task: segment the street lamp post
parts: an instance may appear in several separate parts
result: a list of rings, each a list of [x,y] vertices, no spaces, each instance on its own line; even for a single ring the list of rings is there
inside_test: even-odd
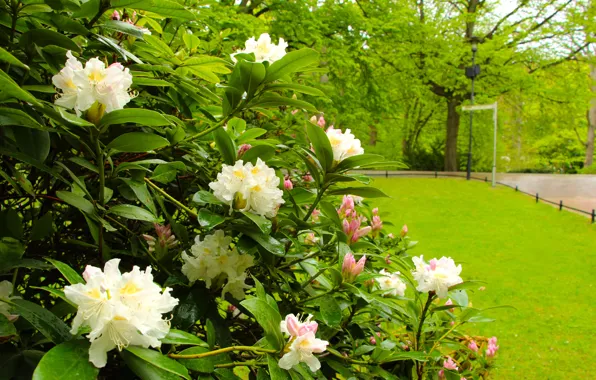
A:
[[[479,75],[480,71],[480,66],[475,64],[475,58],[477,50],[478,37],[472,36],[470,40],[471,41],[472,57],[472,66],[466,68],[466,76],[471,79],[471,97],[470,99],[471,105],[474,105],[474,89],[475,77]],[[472,141],[473,111],[470,111],[469,134],[468,158],[467,161],[467,180],[470,180],[471,176],[472,152]]]

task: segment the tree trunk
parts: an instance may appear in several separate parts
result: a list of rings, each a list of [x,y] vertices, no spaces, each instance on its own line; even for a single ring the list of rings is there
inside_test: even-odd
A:
[[[590,108],[588,112],[588,131],[586,145],[586,153],[585,157],[584,166],[590,166],[593,164],[594,148],[594,144],[596,124],[596,64],[590,64],[591,72],[592,88],[593,96],[590,103]]]
[[[376,146],[378,133],[376,126],[372,125],[369,126],[370,131],[369,136],[369,145],[372,146]]]
[[[457,156],[457,145],[460,122],[460,115],[456,109],[461,105],[461,101],[454,99],[448,99],[448,108],[446,129],[447,129],[445,152],[445,160],[444,171],[458,171]]]

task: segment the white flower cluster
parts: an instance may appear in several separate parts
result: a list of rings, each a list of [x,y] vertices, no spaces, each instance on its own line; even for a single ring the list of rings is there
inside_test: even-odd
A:
[[[195,239],[195,243],[191,248],[191,256],[183,251],[182,256],[184,263],[181,269],[183,274],[192,282],[199,280],[205,281],[207,287],[211,288],[213,282],[220,284],[227,278],[227,282],[222,291],[222,298],[228,291],[235,299],[245,299],[244,289],[249,288],[245,283],[247,275],[245,271],[253,265],[253,257],[247,254],[241,254],[234,248],[230,249],[232,238],[225,235],[222,230],[218,230],[214,233],[206,236],[202,242],[198,235]]]
[[[287,41],[286,43],[283,38],[279,39],[278,45],[272,44],[270,35],[266,33],[259,35],[258,41],[253,37],[246,41],[244,50],[240,50],[231,55],[232,62],[236,62],[235,54],[247,54],[254,53],[256,62],[260,63],[265,61],[272,63],[282,58],[286,53],[285,49],[288,47]]]
[[[462,270],[461,264],[456,266],[452,258],[441,257],[438,261],[435,257],[428,263],[425,262],[423,256],[412,258],[416,270],[412,272],[414,279],[418,282],[417,290],[421,292],[428,292],[433,291],[437,294],[439,298],[444,298],[447,296],[448,288],[452,286],[463,282],[462,278],[459,276]]]
[[[336,129],[332,126],[327,129],[326,133],[332,148],[334,161],[339,162],[347,158],[357,155],[363,154],[364,150],[361,146],[360,140],[355,138],[350,129],[346,129],[346,131],[342,133],[341,129]]]
[[[242,211],[246,211],[263,216],[270,217],[274,217],[277,213],[279,206],[284,203],[283,197],[283,191],[279,188],[280,180],[273,169],[268,167],[261,159],[257,159],[256,165],[249,163],[244,164],[242,160],[238,160],[233,166],[227,165],[222,165],[222,172],[217,175],[217,180],[208,185],[214,191],[214,195],[221,201],[231,206],[230,213],[235,209]]]
[[[62,95],[54,102],[58,105],[74,110],[79,115],[93,106],[97,102],[105,107],[105,112],[121,109],[131,100],[129,89],[132,83],[132,77],[128,68],[124,68],[120,63],[114,63],[106,68],[104,63],[97,58],[92,58],[83,65],[68,51],[65,67],[57,74],[53,76],[52,81],[57,88],[62,90]]]
[[[399,296],[403,297],[405,293],[406,288],[406,284],[402,279],[399,272],[390,273],[384,269],[379,272],[383,277],[377,277],[376,280],[378,283],[380,289],[385,291],[385,295]]]
[[[170,331],[170,322],[166,319],[162,319],[162,314],[170,312],[178,304],[178,300],[170,295],[171,288],[163,289],[152,281],[151,266],[142,271],[135,265],[132,271],[122,274],[118,268],[120,259],[112,259],[105,264],[103,271],[98,267],[87,266],[83,276],[86,282],[65,287],[64,292],[67,298],[79,307],[73,322],[71,333],[75,334],[81,326],[88,326],[92,330],[87,336],[91,342],[88,359],[99,369],[107,364],[107,352],[117,347],[120,350],[130,345],[149,347],[160,347],[162,338]]]

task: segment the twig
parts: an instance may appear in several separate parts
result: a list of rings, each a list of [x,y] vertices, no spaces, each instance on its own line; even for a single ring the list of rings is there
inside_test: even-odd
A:
[[[176,359],[196,359],[201,358],[218,355],[224,353],[236,351],[248,351],[256,353],[271,353],[273,354],[278,352],[277,350],[260,348],[261,347],[243,346],[231,346],[203,353],[195,354],[184,355],[178,354],[169,354],[168,357]]]
[[[170,201],[176,205],[176,206],[185,211],[196,219],[198,216],[196,213],[181,203],[162,189],[156,185],[147,178],[144,178],[145,182],[154,189],[160,193]]]

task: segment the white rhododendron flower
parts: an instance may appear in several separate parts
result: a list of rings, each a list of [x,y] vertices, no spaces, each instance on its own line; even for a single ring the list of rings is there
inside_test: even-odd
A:
[[[380,290],[384,290],[386,295],[399,296],[403,297],[405,293],[406,288],[406,284],[402,279],[399,272],[390,273],[384,269],[379,272],[383,277],[377,277],[376,280],[378,282]]]
[[[320,369],[321,365],[317,357],[312,354],[325,352],[329,342],[316,338],[315,335],[318,328],[317,322],[311,320],[313,315],[309,315],[302,323],[298,317],[290,313],[280,324],[280,330],[284,333],[290,336],[289,344],[290,344],[289,350],[279,361],[280,368],[288,370],[302,362],[306,363],[313,373]]]
[[[447,296],[448,288],[452,286],[464,282],[460,276],[462,268],[460,264],[456,266],[454,260],[450,258],[442,257],[438,260],[434,257],[428,264],[424,261],[423,256],[412,258],[416,269],[412,272],[414,279],[418,282],[417,290],[421,292],[428,292],[433,291],[437,294],[439,298],[444,298]]]
[[[355,138],[349,129],[342,133],[341,129],[336,129],[332,126],[327,129],[326,133],[332,148],[334,161],[339,162],[347,158],[357,155],[363,154],[364,150],[361,146],[360,140]]]
[[[283,191],[279,188],[280,180],[276,175],[274,170],[270,168],[259,158],[255,165],[248,163],[244,164],[242,160],[238,160],[233,166],[227,165],[222,165],[222,172],[217,175],[217,181],[209,183],[209,187],[214,191],[214,195],[221,201],[231,206],[230,214],[234,208],[242,211],[246,211],[263,216],[270,217],[275,216],[280,205],[284,203],[283,197]]]
[[[260,63],[265,61],[272,63],[282,58],[286,53],[285,49],[288,47],[287,41],[286,43],[283,38],[280,38],[278,44],[276,45],[272,43],[270,35],[266,33],[259,35],[258,41],[253,37],[246,41],[244,50],[240,50],[231,55],[232,62],[236,62],[235,54],[247,54],[254,53],[256,62]]]
[[[129,90],[132,83],[132,77],[128,68],[124,68],[120,63],[114,63],[106,68],[104,62],[96,58],[89,59],[84,66],[68,50],[66,66],[57,74],[53,76],[52,81],[56,87],[62,91],[61,96],[54,102],[59,105],[74,110],[79,116],[90,108],[97,102],[105,107],[105,112],[121,109],[131,100]]]
[[[151,266],[142,271],[136,265],[131,272],[122,274],[118,268],[120,259],[112,259],[105,264],[104,270],[88,265],[83,275],[86,282],[67,286],[64,289],[66,297],[77,306],[78,310],[73,322],[71,333],[75,334],[81,326],[87,326],[92,330],[87,336],[91,342],[88,359],[99,369],[107,364],[107,352],[115,348],[121,350],[130,345],[160,347],[160,339],[166,336],[170,329],[170,322],[161,315],[170,312],[178,304],[178,300],[170,295],[171,288],[163,289],[152,281]]]
[[[253,257],[247,254],[241,254],[234,248],[229,248],[233,238],[225,235],[221,229],[212,234],[206,236],[202,242],[198,235],[195,239],[195,243],[191,248],[190,256],[185,250],[181,255],[184,263],[181,269],[183,274],[192,282],[199,280],[205,281],[207,287],[210,288],[215,283],[220,287],[227,278],[227,282],[222,291],[222,298],[229,292],[235,299],[245,299],[244,289],[250,288],[245,282],[247,276],[245,272],[254,262]]]

